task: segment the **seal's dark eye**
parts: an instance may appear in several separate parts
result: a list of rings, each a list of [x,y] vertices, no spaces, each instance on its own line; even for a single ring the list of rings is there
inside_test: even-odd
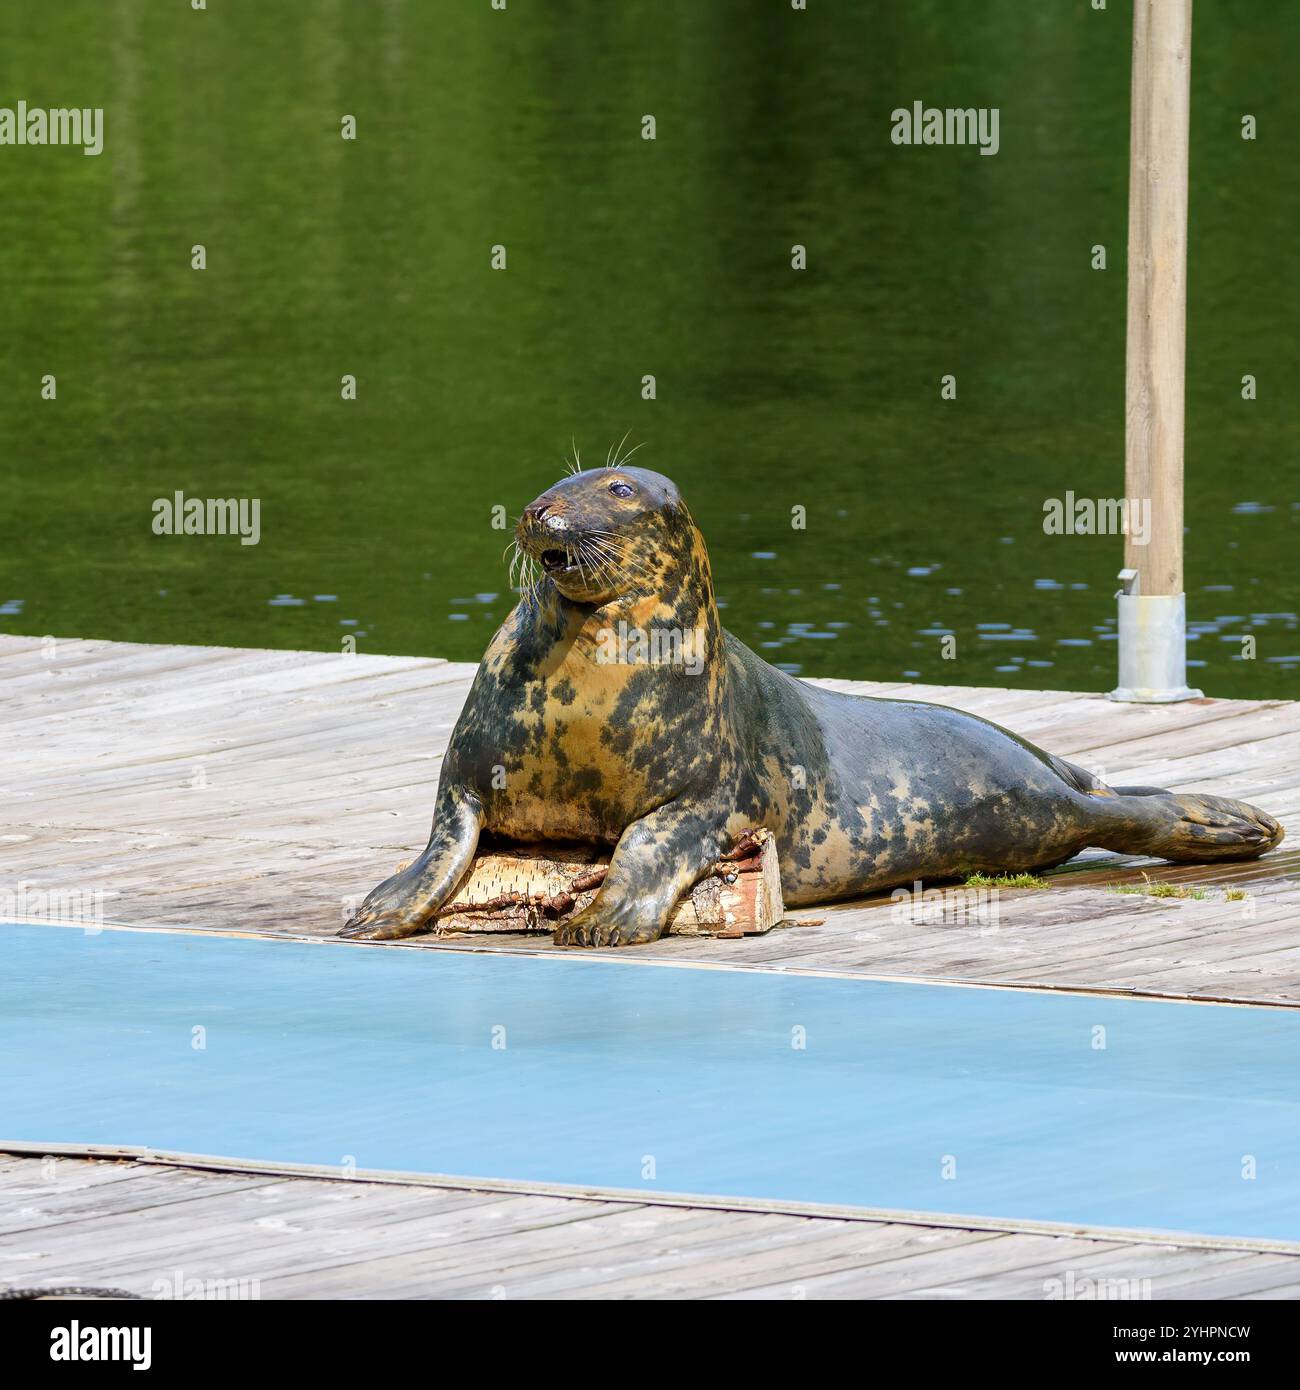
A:
[[[612,494],[621,498],[627,498],[634,495],[634,488],[626,482],[620,481],[615,481],[609,485],[609,490]]]

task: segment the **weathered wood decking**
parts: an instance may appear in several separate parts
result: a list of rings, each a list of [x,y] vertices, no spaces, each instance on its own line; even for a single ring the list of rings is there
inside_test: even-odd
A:
[[[846,1220],[253,1175],[221,1174],[126,1163],[0,1158],[0,1284],[106,1286],[146,1296],[200,1279],[211,1296],[276,1298],[709,1298],[732,1299],[907,1298],[1277,1298],[1300,1297],[1300,1256],[1282,1254]],[[222,1295],[209,1281],[233,1281]]]
[[[0,637],[0,710],[8,754],[0,781],[0,882],[20,915],[46,915],[45,894],[101,897],[108,921],[329,938],[359,896],[425,843],[439,761],[475,668],[433,660]],[[1053,1263],[1092,1276],[1153,1278],[1153,1294],[1239,1296],[1300,1286],[1297,1257],[1117,1244],[1052,1236],[929,1231],[883,1224],[711,1211],[691,1213],[552,1197],[506,1198],[293,1179],[249,1179],[60,1160],[53,1183],[42,1183],[34,1160],[9,1160],[0,1171],[5,1228],[0,1281],[87,1282],[161,1279],[178,1260],[193,1278],[220,1277],[227,1251],[249,1253],[239,1277],[263,1277],[263,1297],[326,1294],[487,1293],[497,1283],[511,1296],[600,1292],[664,1294],[829,1294],[1042,1296]],[[1152,993],[1300,1005],[1300,854],[1294,836],[1264,862],[1215,870],[1143,865],[1154,879],[1209,885],[1204,901],[1117,895],[1106,886],[1141,873],[1110,857],[1089,857],[1054,876],[1051,889],[1002,893],[995,927],[899,921],[888,899],[795,912],[823,920],[744,940],[669,939],[637,952],[687,963]],[[900,692],[971,709],[1113,779],[1239,795],[1300,826],[1300,704],[1210,700],[1171,707],[1115,706],[1098,695],[830,682],[866,694]],[[494,936],[339,949],[552,950],[546,937]],[[1227,886],[1246,888],[1245,900],[1228,900]]]
[[[435,660],[59,640],[50,651],[35,639],[0,638],[0,700],[8,746],[0,874],[30,891],[101,892],[108,920],[331,937],[355,900],[425,844],[439,761],[475,668]],[[1154,899],[1107,892],[1115,873],[1062,873],[1050,891],[1003,892],[997,929],[898,922],[888,900],[797,911],[793,919],[823,918],[825,925],[790,927],[750,941],[666,940],[637,954],[782,968],[821,968],[891,975],[1300,1002],[1300,854],[1294,836],[1261,863],[1206,869],[1165,865],[1149,870],[1156,879],[1247,886],[1251,902],[1226,901],[1221,887],[1203,901]],[[1172,706],[1118,706],[1092,694],[829,682],[867,695],[900,691],[978,712],[1112,778],[1241,796],[1300,826],[1300,703],[1224,701]],[[416,938],[416,948],[552,949],[544,935],[502,938]]]

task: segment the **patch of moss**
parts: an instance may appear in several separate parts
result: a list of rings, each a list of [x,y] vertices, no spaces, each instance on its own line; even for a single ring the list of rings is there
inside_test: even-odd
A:
[[[1107,891],[1120,894],[1148,896],[1153,898],[1174,899],[1207,900],[1211,895],[1205,888],[1192,885],[1154,882],[1144,873],[1144,883],[1140,885],[1133,884],[1112,886]]]
[[[984,873],[972,873],[965,878],[964,886],[977,888],[1020,889],[1044,889],[1051,886],[1046,879],[1029,873],[988,875]]]

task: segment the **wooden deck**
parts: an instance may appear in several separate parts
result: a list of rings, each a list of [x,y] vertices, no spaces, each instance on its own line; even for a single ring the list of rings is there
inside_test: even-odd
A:
[[[364,892],[425,843],[440,758],[475,668],[433,660],[0,637],[0,706],[9,752],[0,789],[0,883],[22,916],[47,916],[46,894],[101,898],[108,922],[329,938]],[[0,1166],[1,1282],[149,1283],[180,1263],[191,1278],[216,1278],[228,1259],[262,1281],[261,1296],[431,1294],[542,1296],[552,1294],[765,1296],[832,1295],[1042,1297],[1052,1269],[1151,1279],[1153,1296],[1272,1296],[1300,1292],[1298,1257],[990,1232],[960,1232],[803,1217],[675,1210],[559,1198],[455,1194],[294,1178],[246,1178],[60,1159],[56,1181],[42,1181],[36,1160],[12,1159]],[[869,975],[1300,1005],[1300,848],[1294,835],[1263,862],[1210,870],[1087,856],[1053,875],[1051,888],[1001,893],[993,926],[900,921],[888,899],[794,912],[795,924],[744,940],[671,939],[636,950],[643,956],[737,968],[858,972]],[[1167,707],[1117,706],[1094,694],[826,682],[869,695],[899,692],[976,711],[1111,779],[1238,795],[1300,826],[1300,704],[1217,700]],[[425,937],[387,949],[552,950],[545,936]],[[1167,899],[1112,891],[1146,872],[1155,880],[1201,886],[1203,899]]]
[[[656,1206],[562,1198],[194,1171],[137,1164],[0,1157],[0,1283],[21,1286],[94,1285],[148,1296],[191,1280],[232,1282],[227,1293],[266,1298],[714,1298],[723,1299],[912,1298],[1041,1299],[1102,1289],[1104,1298],[1300,1298],[1300,1256],[1065,1237]]]

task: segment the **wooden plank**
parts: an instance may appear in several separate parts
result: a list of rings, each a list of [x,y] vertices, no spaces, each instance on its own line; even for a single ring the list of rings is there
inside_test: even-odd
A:
[[[1275,1256],[1253,1253],[1145,1245],[1109,1247],[1090,1254],[1074,1255],[1058,1263],[948,1279],[942,1276],[906,1292],[884,1295],[886,1299],[946,1297],[950,1298],[1016,1300],[1140,1300],[1182,1297],[1177,1280],[1185,1277],[1213,1287],[1253,1269],[1256,1278],[1267,1277],[1256,1262],[1282,1261],[1294,1271],[1300,1270],[1300,1257]]]
[[[1045,1267],[1059,1269],[1094,1249],[1092,1242],[1064,1237],[1009,1232],[978,1242],[943,1242],[940,1247],[901,1256],[875,1268],[846,1262],[840,1267],[792,1269],[787,1277],[776,1280],[748,1277],[743,1270],[736,1272],[734,1286],[715,1295],[727,1299],[748,1298],[897,1297],[968,1278]]]
[[[736,1240],[790,1237],[798,1219],[690,1209],[648,1208],[599,1209],[598,1204],[584,1203],[560,1214],[569,1218],[515,1229],[480,1229],[473,1240],[409,1248],[395,1258],[393,1252],[361,1259],[347,1258],[301,1264],[277,1279],[277,1296],[337,1296],[357,1287],[383,1287],[386,1297],[505,1298],[537,1297],[541,1288],[590,1281],[593,1269],[607,1260],[622,1271],[671,1256],[692,1266],[704,1258],[701,1252],[725,1230]]]
[[[25,1189],[6,1188],[6,1211],[0,1219],[0,1232],[17,1241],[40,1241],[42,1236],[57,1227],[75,1227],[75,1239],[82,1240],[86,1222],[93,1222],[98,1229],[107,1218],[148,1211],[152,1214],[181,1202],[210,1201],[215,1195],[269,1188],[285,1181],[278,1177],[221,1174],[219,1184],[208,1184],[198,1173],[182,1172],[180,1181],[164,1178],[157,1168],[137,1167],[128,1175],[111,1182],[95,1183],[71,1192],[59,1190],[57,1184],[30,1185]],[[12,1210],[8,1199],[18,1199]]]
[[[912,1259],[934,1259],[939,1251],[962,1247],[993,1247],[1004,1237],[993,1233],[894,1226],[824,1231],[820,1223],[778,1231],[722,1235],[687,1251],[663,1252],[630,1267],[604,1259],[604,1252],[585,1267],[552,1269],[515,1268],[511,1284],[519,1298],[717,1298],[777,1277],[786,1291],[836,1271],[849,1269],[890,1284]]]

